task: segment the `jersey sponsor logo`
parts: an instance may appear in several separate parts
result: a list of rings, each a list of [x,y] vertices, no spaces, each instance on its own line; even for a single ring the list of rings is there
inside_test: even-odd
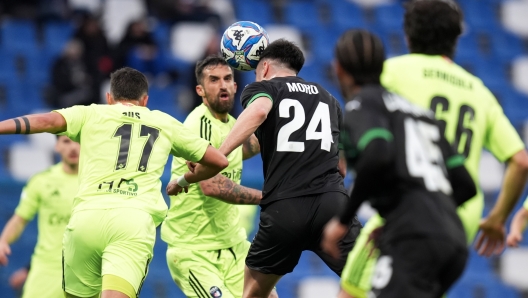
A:
[[[233,181],[237,181],[241,179],[242,169],[234,169],[230,172],[227,172],[227,171],[220,173],[223,175],[227,178],[233,180]]]
[[[104,192],[124,195],[129,196],[137,196],[137,192],[139,187],[137,183],[134,182],[134,179],[127,179],[121,178],[117,184],[116,181],[109,181],[103,182],[98,185],[97,192]],[[118,186],[114,188],[115,183]]]
[[[319,92],[318,88],[314,85],[305,84],[301,83],[291,83],[287,82],[286,84],[287,84],[289,91],[290,92],[303,92],[309,94],[318,94]]]
[[[70,217],[70,214],[65,214],[53,213],[49,216],[48,221],[48,223],[53,226],[60,225],[66,225],[69,221]]]
[[[210,291],[211,297],[216,298],[220,298],[222,297],[222,293],[219,287],[215,286],[214,286],[210,288]]]
[[[423,116],[428,117],[434,119],[434,114],[432,111],[424,109],[411,103],[405,99],[393,93],[388,92],[384,92],[382,96],[384,102],[387,109],[391,112],[399,111],[417,116]]]

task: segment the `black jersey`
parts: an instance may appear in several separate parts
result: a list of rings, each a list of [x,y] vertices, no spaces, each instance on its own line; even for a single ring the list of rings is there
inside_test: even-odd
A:
[[[338,150],[339,136],[342,112],[338,102],[330,93],[319,84],[305,81],[299,77],[291,76],[274,78],[270,80],[252,83],[245,87],[241,97],[242,104],[245,109],[254,99],[261,97],[268,97],[274,103],[266,119],[255,132],[260,144],[264,175],[263,199],[261,204],[266,204],[272,201],[314,194],[337,191],[346,193],[342,179],[337,168],[339,157]]]
[[[384,232],[388,238],[404,235],[434,235],[438,237],[444,236],[459,241],[465,241],[464,232],[456,211],[456,202],[453,198],[453,190],[447,168],[463,166],[463,157],[455,154],[449,143],[445,140],[439,125],[432,112],[416,106],[399,96],[387,91],[379,85],[364,86],[360,93],[351,101],[347,103],[344,130],[342,140],[349,165],[355,168],[360,161],[365,171],[380,158],[380,154],[370,154],[370,160],[361,160],[369,149],[369,143],[378,139],[386,140],[383,158],[388,161],[383,171],[370,176],[375,177],[374,181],[363,181],[361,187],[370,183],[359,199],[368,199],[386,221]],[[359,175],[358,171],[358,180],[355,187],[359,187]],[[463,167],[464,173],[468,172]]]

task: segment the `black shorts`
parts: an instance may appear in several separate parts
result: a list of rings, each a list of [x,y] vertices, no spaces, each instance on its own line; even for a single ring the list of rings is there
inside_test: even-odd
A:
[[[382,298],[393,297],[420,298],[441,297],[462,274],[468,257],[467,247],[450,241],[432,238],[409,238],[380,245],[380,256],[374,270],[372,281],[372,297]]]
[[[340,276],[347,259],[348,254],[353,247],[362,225],[356,218],[351,222],[348,233],[339,244],[341,251],[341,258],[336,260],[321,250],[320,244],[324,227],[329,220],[341,212],[349,198],[345,194],[338,192],[330,192],[322,194],[279,200],[262,206],[260,217],[259,229],[253,241],[246,259],[246,265],[251,269],[266,274],[284,275],[293,271],[299,260],[303,250],[310,250],[317,254],[334,272]]]

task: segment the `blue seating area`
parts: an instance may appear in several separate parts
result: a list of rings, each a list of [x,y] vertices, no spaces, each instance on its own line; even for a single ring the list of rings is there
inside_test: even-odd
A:
[[[343,100],[333,76],[331,65],[335,43],[339,35],[348,28],[364,28],[378,34],[385,44],[388,57],[408,53],[402,28],[403,18],[402,1],[366,9],[353,2],[345,0],[297,0],[285,1],[280,20],[267,0],[232,0],[237,20],[252,20],[263,26],[279,23],[290,25],[298,29],[305,41],[309,59],[300,74],[304,79],[321,83],[344,105]],[[0,108],[0,120],[28,113],[36,109],[49,109],[44,99],[44,93],[51,82],[50,73],[51,66],[75,31],[74,23],[53,21],[38,27],[33,21],[5,20],[0,24]],[[459,0],[466,18],[467,30],[459,41],[455,61],[481,79],[497,97],[509,119],[519,130],[528,117],[528,96],[514,89],[510,72],[512,60],[528,53],[526,44],[517,36],[506,31],[501,25],[497,11],[502,0]],[[448,294],[448,298],[477,298],[489,297],[514,298],[521,297],[518,291],[503,284],[500,280],[491,261],[478,256],[472,252],[464,275]],[[142,71],[157,73],[169,70],[189,70],[192,66],[171,55],[169,38],[171,26],[160,21],[152,30],[160,51],[153,64],[145,64],[135,52],[131,52],[127,61],[129,65]],[[184,297],[171,278],[165,262],[166,245],[158,236],[154,257],[140,297]],[[18,202],[23,183],[14,181],[9,173],[7,150],[14,143],[27,141],[26,136],[2,136],[0,144],[0,188],[2,192],[2,207],[0,211],[0,225],[3,226],[12,214]],[[276,287],[281,298],[297,298],[297,288],[301,280],[309,276],[337,277],[312,253],[304,253],[295,271],[282,279]],[[12,272],[28,263],[37,235],[36,224],[34,220],[19,241],[12,246],[13,254],[8,267],[0,267],[0,297],[17,297],[8,284],[8,277]],[[156,99],[149,101],[150,108],[162,110],[182,121],[187,114],[180,108],[179,96],[189,85],[190,77],[179,77],[176,81],[165,85],[153,84],[149,96]],[[259,156],[244,162],[242,181],[244,185],[260,188],[263,182],[262,162]],[[247,72],[242,75],[242,82],[238,82],[239,90],[254,79],[253,73]],[[170,162],[162,177],[165,186],[170,177]],[[523,245],[528,246],[528,233],[525,233]]]

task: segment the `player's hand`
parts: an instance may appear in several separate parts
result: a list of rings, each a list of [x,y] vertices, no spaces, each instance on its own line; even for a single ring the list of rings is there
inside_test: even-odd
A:
[[[368,238],[367,241],[367,245],[372,244],[370,245],[369,256],[367,257],[371,257],[375,250],[379,247],[379,243],[381,235],[383,230],[383,226],[382,226],[375,229],[370,233]]]
[[[341,252],[338,245],[339,241],[344,237],[348,230],[347,226],[340,223],[340,221],[336,218],[334,218],[328,222],[325,227],[321,244],[322,249],[331,256],[336,259],[339,259],[341,255]]]
[[[523,240],[523,236],[522,233],[511,231],[509,235],[507,237],[507,245],[510,247],[518,247],[520,242]]]
[[[196,167],[197,163],[192,162],[188,161],[186,161],[187,166],[190,172],[193,173],[194,173],[194,171]]]
[[[20,268],[12,274],[9,278],[9,283],[12,288],[16,290],[21,290],[27,278],[28,272],[27,268]]]
[[[480,226],[480,232],[478,236],[476,241],[475,248],[480,256],[481,255],[488,257],[494,254],[499,255],[504,249],[505,245],[506,231],[505,227],[503,223],[493,219],[492,217],[482,219]]]
[[[186,194],[188,191],[188,186],[184,187],[182,187],[178,184],[177,180],[174,180],[169,182],[166,188],[167,195],[175,196],[184,191]]]
[[[0,241],[0,265],[6,266],[8,263],[8,257],[11,253],[11,251],[10,247],[8,243],[4,241]]]

